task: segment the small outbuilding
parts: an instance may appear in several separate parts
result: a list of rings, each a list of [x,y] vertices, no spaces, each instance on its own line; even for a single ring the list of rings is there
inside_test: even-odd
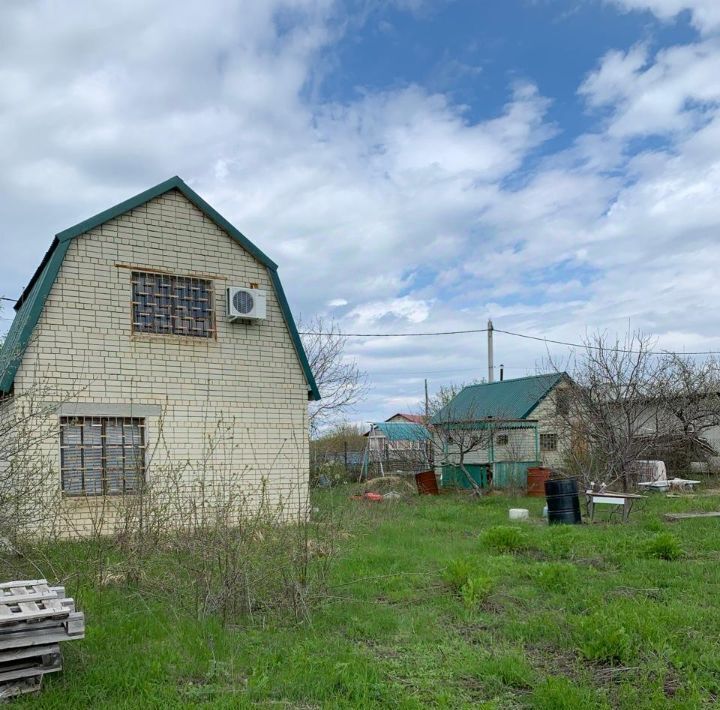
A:
[[[562,460],[562,408],[568,405],[561,391],[571,382],[565,373],[551,373],[465,387],[431,419],[431,425],[435,431],[435,446],[443,449],[442,456],[437,456],[443,486],[471,487],[463,466],[478,486],[485,487],[490,485],[526,487],[528,468],[539,466],[558,466]]]

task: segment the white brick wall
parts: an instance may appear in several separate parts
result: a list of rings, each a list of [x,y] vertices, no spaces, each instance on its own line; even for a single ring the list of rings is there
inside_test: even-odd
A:
[[[272,500],[290,499],[294,510],[306,500],[308,475],[307,384],[265,267],[175,190],[72,240],[15,379],[15,393],[26,391],[38,384],[58,390],[57,400],[112,405],[131,403],[162,406],[163,416],[146,418],[149,458],[148,479],[152,481],[170,467],[187,462],[185,477],[189,480],[201,469],[207,478],[231,472],[241,476],[249,494],[265,480]],[[131,333],[131,268],[210,278],[213,283],[217,339]],[[224,288],[229,285],[247,286],[254,283],[268,292],[267,319],[259,324],[229,323],[225,316]],[[79,524],[97,508],[98,501],[74,500],[65,502]],[[43,446],[57,464],[56,486],[60,486],[58,426]],[[209,440],[220,421],[227,425],[221,445],[208,456]]]

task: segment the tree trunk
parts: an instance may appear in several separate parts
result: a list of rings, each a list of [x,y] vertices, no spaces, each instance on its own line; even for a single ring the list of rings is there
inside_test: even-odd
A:
[[[481,488],[472,477],[468,470],[466,469],[463,461],[462,460],[459,462],[459,466],[463,472],[467,480],[471,485],[473,489],[474,494],[479,496],[482,495],[482,490]]]

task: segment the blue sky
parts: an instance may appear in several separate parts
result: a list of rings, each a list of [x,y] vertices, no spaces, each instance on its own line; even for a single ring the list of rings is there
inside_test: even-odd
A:
[[[56,232],[175,173],[181,176],[278,262],[294,312],[301,317],[334,317],[349,332],[413,332],[482,327],[490,316],[498,328],[578,342],[590,331],[622,332],[629,326],[653,333],[661,347],[681,350],[720,349],[720,316],[705,306],[720,297],[716,265],[720,259],[720,4],[715,0],[214,0],[204,3],[179,2],[170,16],[161,0],[130,0],[120,3],[82,1],[63,8],[45,0],[11,0],[0,7],[0,155],[4,169],[0,178],[0,295],[17,296]],[[369,373],[370,394],[349,418],[367,422],[417,405],[426,375],[432,388],[485,375],[484,336],[472,335],[441,338],[352,339],[347,354]],[[497,335],[496,359],[512,377],[536,372],[548,356],[568,358],[573,351]],[[0,315],[0,329],[9,326],[7,307]]]

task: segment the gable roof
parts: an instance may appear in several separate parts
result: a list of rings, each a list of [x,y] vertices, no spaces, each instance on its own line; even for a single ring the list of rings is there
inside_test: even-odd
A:
[[[528,418],[538,405],[561,380],[568,377],[565,373],[551,373],[542,375],[519,378],[469,386],[464,388],[444,407],[432,419],[433,424],[474,421],[491,418],[499,420],[519,420]]]
[[[372,424],[371,429],[379,430],[390,441],[422,441],[427,440],[431,437],[426,427],[420,424],[408,422],[380,422]]]
[[[8,393],[11,389],[21,360],[72,239],[136,208],[172,190],[177,190],[214,223],[266,267],[308,385],[309,399],[320,400],[320,395],[277,272],[278,266],[263,252],[178,177],[175,176],[145,191],[67,229],[56,234],[48,251],[15,305],[16,315],[0,352],[0,393]]]
[[[424,425],[425,421],[424,415],[416,414],[402,413],[398,412],[393,415],[384,421],[390,422],[396,417],[400,417],[407,421],[412,423]]]

